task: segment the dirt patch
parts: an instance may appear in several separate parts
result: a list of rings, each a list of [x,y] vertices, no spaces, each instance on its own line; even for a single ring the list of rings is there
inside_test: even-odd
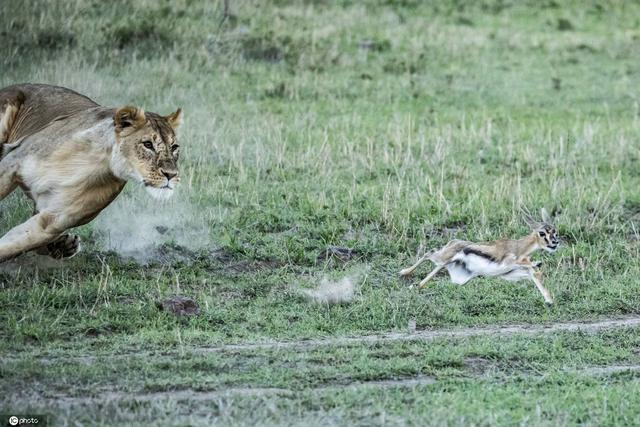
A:
[[[575,371],[577,372],[584,373],[592,375],[608,375],[620,373],[633,372],[640,372],[640,366],[636,365],[608,365],[610,366],[590,367]]]
[[[65,261],[52,258],[48,256],[37,254],[33,252],[28,252],[16,258],[4,262],[0,264],[0,273],[4,273],[9,275],[14,278],[14,279],[22,274],[31,275],[38,271],[44,271],[61,268],[65,265]]]
[[[112,334],[114,330],[112,326],[110,325],[104,325],[106,326],[96,327],[90,327],[85,330],[84,333],[85,336],[91,338],[96,338],[103,335],[108,335]]]
[[[317,262],[338,261],[342,262],[346,262],[351,260],[356,257],[359,256],[359,252],[350,248],[335,246],[328,246],[325,250],[321,251],[316,258]]]
[[[193,299],[186,297],[176,296],[172,296],[156,303],[157,307],[162,311],[165,311],[173,314],[177,316],[189,316],[196,315],[200,313],[199,305]]]
[[[240,261],[232,262],[224,266],[224,270],[234,273],[241,273],[254,272],[266,269],[273,269],[281,267],[283,265],[279,261],[273,260],[242,260]]]
[[[491,360],[481,357],[466,357],[463,362],[466,369],[475,375],[481,375],[485,373],[489,369],[492,364]]]
[[[565,18],[559,18],[557,22],[557,29],[560,31],[570,31],[574,30],[574,26],[570,20]]]
[[[183,401],[207,401],[236,396],[252,396],[256,397],[273,396],[285,396],[294,397],[301,392],[293,389],[274,388],[234,387],[221,390],[202,391],[189,389],[161,391],[148,393],[140,392],[101,391],[98,396],[71,396],[58,393],[52,395],[48,394],[42,395],[38,394],[16,395],[12,396],[13,403],[23,403],[27,401],[37,401],[39,405],[54,406],[58,408],[65,408],[76,406],[94,405],[124,401],[147,402],[160,400]],[[390,379],[349,383],[345,384],[333,384],[310,388],[306,390],[316,393],[333,392],[348,389],[375,388],[413,387],[433,384],[437,381],[431,376],[418,376],[418,377],[399,379]]]
[[[253,272],[265,269],[273,269],[281,267],[283,263],[277,260],[271,259],[256,260],[254,259],[240,259],[234,254],[220,248],[212,249],[193,250],[181,245],[170,243],[165,243],[147,249],[145,261],[140,264],[153,267],[162,267],[174,265],[186,265],[190,266],[196,264],[211,272],[217,272],[224,271],[232,273],[240,273]],[[136,259],[125,255],[119,257],[124,260],[131,260]],[[164,230],[162,227],[159,232]]]
[[[464,232],[468,229],[468,225],[466,221],[462,220],[452,220],[444,223],[434,228],[429,234],[434,237],[445,237],[450,238],[455,237]]]
[[[512,325],[442,330],[425,330],[412,333],[401,333],[397,332],[375,335],[294,341],[237,344],[233,344],[216,347],[203,347],[193,350],[202,352],[233,351],[260,349],[295,348],[310,349],[318,347],[369,344],[396,341],[429,341],[440,338],[454,338],[493,335],[494,336],[533,335],[560,332],[574,332],[593,333],[603,330],[629,327],[634,328],[640,327],[640,317],[627,317],[618,319],[612,319],[590,322],[570,322],[552,323],[544,325]]]
[[[605,330],[624,328],[640,328],[640,317],[626,317],[617,319],[607,319],[590,322],[568,322],[552,323],[544,325],[512,325],[442,330],[424,330],[407,333],[395,332],[383,334],[294,341],[273,341],[254,343],[244,343],[213,346],[191,346],[190,351],[194,353],[228,352],[261,350],[296,349],[310,350],[318,347],[370,344],[398,341],[430,341],[441,338],[459,338],[479,336],[488,336],[536,335],[560,332],[571,332],[594,333]],[[125,354],[112,355],[54,356],[36,356],[29,354],[30,360],[36,360],[42,363],[55,363],[61,360],[67,361],[72,360],[87,364],[102,360],[111,360],[120,358],[143,357],[158,357],[158,355],[148,351],[132,351]],[[22,358],[2,357],[2,364],[17,362]],[[173,354],[177,351],[164,351],[162,355]],[[477,361],[477,367],[482,362]]]
[[[210,252],[210,255],[205,260],[207,263],[207,270],[211,272],[224,271],[231,273],[249,273],[259,271],[265,269],[274,269],[282,267],[284,264],[280,261],[273,259],[264,259],[260,260],[254,259],[239,259],[237,255],[223,249],[217,249]]]
[[[335,383],[298,390],[282,388],[247,387],[232,387],[221,390],[199,390],[189,389],[156,391],[152,392],[116,391],[107,387],[102,387],[99,392],[94,392],[95,396],[75,396],[41,388],[34,392],[35,388],[31,388],[29,392],[18,392],[7,396],[3,403],[16,406],[30,403],[40,407],[54,407],[58,409],[66,409],[72,407],[125,402],[147,402],[163,400],[196,402],[201,401],[210,401],[226,398],[242,396],[257,397],[267,397],[280,396],[292,398],[298,396],[303,392],[310,393],[334,393],[344,390],[406,388],[413,388],[428,385],[437,384],[437,380],[430,376],[419,375],[415,377],[383,379],[368,381],[358,381],[347,383]],[[640,372],[640,365],[612,365],[608,366],[590,366],[582,368],[571,368],[563,371],[567,373],[590,376],[603,376],[624,373],[633,373]],[[491,361],[481,358],[468,358],[465,362],[474,365],[478,364],[483,369],[477,375],[483,375]],[[547,374],[543,372],[525,372],[525,377],[540,377]]]
[[[181,245],[163,244],[153,248],[150,257],[150,263],[171,264],[177,263],[190,264],[199,258],[199,254]]]

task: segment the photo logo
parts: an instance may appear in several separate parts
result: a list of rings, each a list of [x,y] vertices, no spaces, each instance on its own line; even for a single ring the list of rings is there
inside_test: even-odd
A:
[[[18,425],[19,419],[18,421],[18,417],[14,416],[10,416],[12,417],[9,417],[9,424],[12,426]]]

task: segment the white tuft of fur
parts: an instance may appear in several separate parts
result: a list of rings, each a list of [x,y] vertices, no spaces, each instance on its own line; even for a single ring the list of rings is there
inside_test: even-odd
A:
[[[321,282],[318,288],[302,291],[308,298],[317,303],[328,304],[337,304],[345,302],[349,302],[353,300],[355,292],[355,287],[352,278],[346,277],[338,281],[331,281],[325,278]]]
[[[110,164],[110,168],[113,174],[120,179],[126,181],[133,180],[142,183],[143,181],[142,177],[131,166],[125,157],[122,153],[119,145],[114,143],[111,155]]]
[[[446,266],[449,273],[452,283],[457,284],[465,284],[475,276],[460,265],[456,263],[451,263]]]
[[[172,189],[168,187],[159,188],[150,186],[145,187],[147,191],[154,199],[161,200],[167,200],[172,197],[173,193],[173,189]]]

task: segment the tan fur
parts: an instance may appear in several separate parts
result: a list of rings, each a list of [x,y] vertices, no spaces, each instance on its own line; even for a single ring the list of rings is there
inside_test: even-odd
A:
[[[0,262],[30,250],[48,251],[52,256],[63,257],[73,255],[80,245],[77,238],[63,234],[68,229],[87,223],[97,216],[121,191],[127,180],[133,179],[145,185],[153,193],[166,198],[178,182],[177,160],[178,156],[175,131],[181,117],[180,109],[167,117],[151,113],[146,113],[140,108],[127,106],[116,109],[104,108],[84,96],[65,88],[43,85],[17,85],[0,90],[0,196],[1,200],[18,186],[35,202],[35,214],[28,221],[15,227],[0,239]]]
[[[19,107],[13,104],[7,104],[0,113],[0,145],[8,142],[9,132],[12,127],[18,112]],[[1,151],[0,156],[1,158]]]
[[[555,228],[549,224],[550,220],[548,215],[544,209],[542,215],[545,222],[532,224],[536,228],[528,235],[518,240],[504,239],[490,242],[480,243],[458,240],[452,240],[442,248],[434,252],[426,254],[411,267],[401,270],[400,275],[405,276],[410,274],[426,260],[430,260],[437,266],[419,284],[420,289],[443,268],[454,268],[457,262],[468,276],[455,283],[463,283],[477,276],[484,275],[503,278],[507,280],[520,280],[525,277],[533,281],[545,300],[546,304],[552,304],[553,300],[548,290],[542,285],[540,272],[536,270],[539,264],[531,262],[530,255],[540,249],[555,251],[559,243]],[[490,274],[472,265],[470,257],[477,257],[478,263],[487,265],[494,271]],[[453,273],[449,271],[453,278]]]

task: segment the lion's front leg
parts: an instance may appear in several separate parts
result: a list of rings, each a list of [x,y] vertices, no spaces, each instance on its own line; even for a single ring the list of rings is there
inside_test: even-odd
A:
[[[48,244],[55,240],[65,228],[64,223],[61,218],[43,212],[33,216],[28,220],[12,229],[0,239],[0,262],[13,258],[21,254]]]
[[[68,234],[64,234],[47,244],[37,249],[36,252],[41,255],[45,255],[57,259],[64,259],[73,257],[82,249],[80,244],[81,240],[78,236]]]

